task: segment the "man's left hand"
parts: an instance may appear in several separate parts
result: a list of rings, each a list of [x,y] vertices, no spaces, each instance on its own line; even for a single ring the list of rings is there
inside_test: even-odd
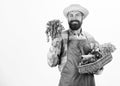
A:
[[[103,66],[100,70],[99,68],[96,72],[94,72],[95,75],[99,75],[102,74],[103,70]]]

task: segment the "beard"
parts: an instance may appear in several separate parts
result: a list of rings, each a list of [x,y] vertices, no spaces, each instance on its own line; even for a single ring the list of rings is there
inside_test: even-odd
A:
[[[83,23],[78,20],[72,20],[70,21],[69,22],[69,26],[71,30],[78,30],[81,26],[82,24]]]

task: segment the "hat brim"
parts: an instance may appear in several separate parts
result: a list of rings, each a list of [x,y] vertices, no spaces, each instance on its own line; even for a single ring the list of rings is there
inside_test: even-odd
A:
[[[85,8],[79,5],[70,5],[69,7],[65,8],[63,12],[66,18],[67,18],[68,13],[72,11],[81,11],[79,12],[83,13],[83,19],[85,19],[89,13],[89,11]]]

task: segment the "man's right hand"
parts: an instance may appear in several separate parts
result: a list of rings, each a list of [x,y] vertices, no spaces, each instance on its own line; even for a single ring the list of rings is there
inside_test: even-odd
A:
[[[52,45],[53,47],[57,47],[60,46],[60,43],[62,39],[60,38],[56,38],[52,40]]]

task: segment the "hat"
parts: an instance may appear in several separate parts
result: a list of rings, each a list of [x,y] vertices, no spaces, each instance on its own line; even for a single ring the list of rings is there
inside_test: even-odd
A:
[[[66,18],[67,18],[67,14],[71,11],[79,11],[83,13],[83,19],[86,18],[86,17],[89,13],[89,11],[85,8],[78,4],[73,4],[71,5],[66,8],[65,8],[63,12]]]

